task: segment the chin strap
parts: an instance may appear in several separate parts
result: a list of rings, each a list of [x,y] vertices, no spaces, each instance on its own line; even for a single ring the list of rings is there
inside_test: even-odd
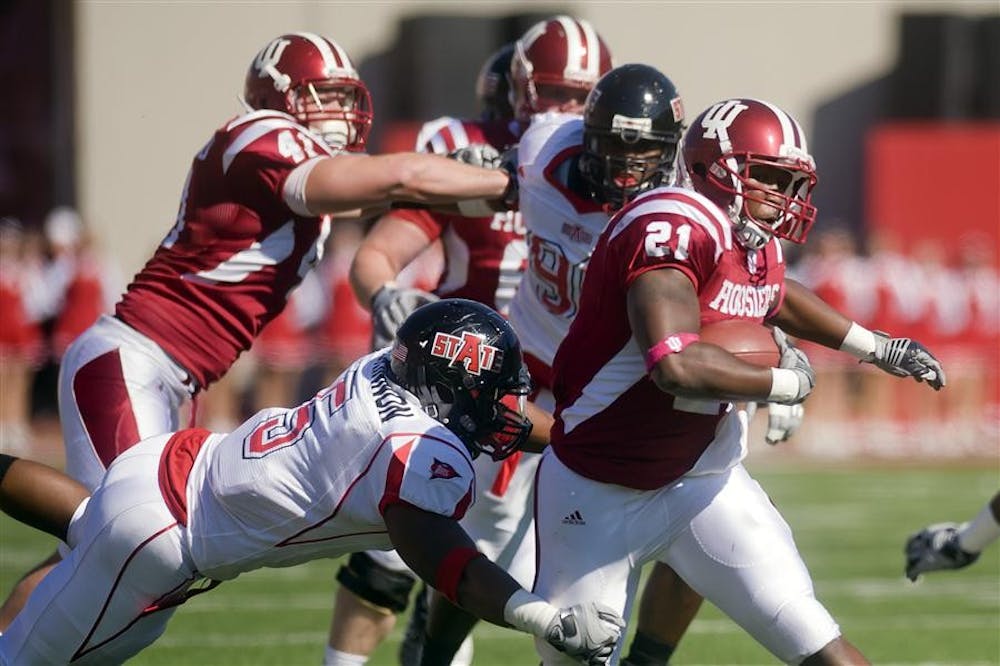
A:
[[[765,247],[772,237],[770,233],[763,230],[754,222],[743,219],[741,219],[739,225],[735,227],[735,237],[741,245],[748,249],[755,250],[759,250]]]

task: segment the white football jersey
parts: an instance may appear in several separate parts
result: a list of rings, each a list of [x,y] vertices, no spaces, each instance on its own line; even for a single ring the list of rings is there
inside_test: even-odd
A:
[[[474,499],[475,479],[470,454],[458,438],[421,409],[415,397],[388,379],[388,351],[364,356],[310,401],[291,409],[264,409],[229,435],[210,435],[197,455],[187,483],[188,532],[192,557],[202,575],[223,580],[254,568],[288,566],[314,559],[369,549],[391,549],[382,513],[388,505],[401,502],[459,520]]]
[[[593,247],[609,218],[602,205],[580,191],[576,160],[583,150],[583,119],[577,115],[550,113],[535,116],[520,141],[518,151],[519,165],[520,209],[527,232],[529,251],[528,269],[510,307],[510,320],[518,334],[534,379],[543,386],[550,387],[551,365],[557,349],[577,312],[584,275]]]

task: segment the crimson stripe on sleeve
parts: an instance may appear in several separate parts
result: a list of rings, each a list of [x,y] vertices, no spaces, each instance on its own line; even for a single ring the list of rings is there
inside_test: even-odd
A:
[[[379,504],[379,514],[384,514],[386,508],[390,505],[400,501],[400,494],[407,463],[417,438],[415,437],[394,451],[388,467],[385,490]]]

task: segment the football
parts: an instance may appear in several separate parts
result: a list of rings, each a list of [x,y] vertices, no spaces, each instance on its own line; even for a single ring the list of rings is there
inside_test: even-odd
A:
[[[726,320],[704,326],[700,332],[700,341],[720,346],[747,363],[768,367],[777,367],[780,359],[777,346],[773,339],[771,329],[763,325],[744,320]]]

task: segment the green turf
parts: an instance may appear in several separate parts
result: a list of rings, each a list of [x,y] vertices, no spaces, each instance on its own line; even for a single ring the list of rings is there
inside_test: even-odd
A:
[[[994,545],[972,568],[959,572],[944,572],[913,586],[902,577],[902,544],[909,531],[933,521],[966,519],[976,512],[1000,485],[997,469],[900,470],[896,469],[821,470],[812,469],[768,470],[754,473],[791,524],[820,596],[847,634],[876,664],[1000,665],[1000,547]],[[256,571],[190,602],[178,612],[163,638],[131,663],[153,665],[320,664],[329,619],[335,562],[323,561],[291,569]],[[713,607],[704,607],[677,653],[674,664],[772,664],[776,661]],[[47,550],[49,542],[5,517],[0,517],[0,588],[7,590],[16,576]],[[528,637],[490,626],[480,626],[476,632],[476,666],[508,666],[537,663]],[[376,666],[394,664],[401,628],[368,662]]]

